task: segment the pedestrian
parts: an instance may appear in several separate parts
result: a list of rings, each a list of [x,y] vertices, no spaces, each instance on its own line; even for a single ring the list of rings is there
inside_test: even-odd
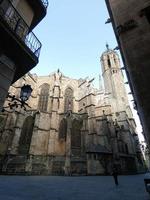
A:
[[[117,166],[113,166],[112,175],[114,179],[116,187],[117,186],[119,185],[118,180],[118,171]]]

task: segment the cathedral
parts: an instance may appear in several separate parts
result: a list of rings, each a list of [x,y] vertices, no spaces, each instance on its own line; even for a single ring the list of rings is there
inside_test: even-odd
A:
[[[144,168],[144,164],[140,148],[138,136],[136,132],[136,125],[132,114],[124,84],[123,74],[120,68],[120,61],[117,52],[108,48],[102,55],[100,60],[102,69],[102,74],[104,86],[98,89],[94,88],[93,83],[93,79],[87,78],[79,80],[67,77],[59,70],[46,76],[38,76],[35,74],[27,74],[12,85],[9,92],[19,98],[20,88],[25,84],[30,84],[33,90],[32,94],[28,102],[28,106],[26,111],[20,108],[13,110],[10,109],[0,114],[0,170],[1,174],[47,175],[104,175],[111,174],[113,165],[117,166],[120,174],[132,174],[141,172]],[[4,104],[8,104],[7,100]]]

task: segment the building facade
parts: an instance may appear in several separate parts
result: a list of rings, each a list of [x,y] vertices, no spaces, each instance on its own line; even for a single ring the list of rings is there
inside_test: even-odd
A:
[[[8,174],[50,174],[61,175],[86,174],[91,175],[106,174],[110,174],[113,165],[117,165],[119,172],[123,174],[140,172],[143,168],[143,161],[139,144],[138,137],[135,130],[136,126],[129,106],[122,73],[120,69],[120,63],[119,58],[116,52],[108,48],[101,57],[102,73],[104,81],[104,88],[98,89],[94,88],[92,84],[93,80],[88,78],[78,80],[64,76],[59,70],[47,76],[40,76],[28,74],[17,81],[10,89],[11,94],[18,95],[23,84],[29,84],[33,87],[33,92],[29,102],[29,107],[27,112],[19,109],[15,111],[11,111],[1,114],[1,128],[0,143],[1,165],[1,172]]]
[[[37,26],[40,21],[45,17],[48,4],[48,0],[0,0],[0,41],[0,111],[1,111],[10,86],[13,83],[32,69],[38,63],[41,47],[42,46],[40,42],[33,32],[33,28]]]
[[[150,71],[149,67],[150,65],[150,61],[149,57],[150,51],[150,2],[149,0],[131,0],[127,1],[121,0],[106,0],[106,2],[110,15],[111,20],[114,30],[122,55],[126,71],[135,101],[136,106],[144,129],[144,133],[146,141],[150,148],[150,103],[149,105],[150,97],[149,89]]]

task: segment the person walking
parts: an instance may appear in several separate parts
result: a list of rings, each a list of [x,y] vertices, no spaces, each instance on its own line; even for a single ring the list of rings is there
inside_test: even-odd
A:
[[[117,166],[113,166],[112,175],[114,179],[116,187],[117,186],[119,185],[118,178],[118,171]]]

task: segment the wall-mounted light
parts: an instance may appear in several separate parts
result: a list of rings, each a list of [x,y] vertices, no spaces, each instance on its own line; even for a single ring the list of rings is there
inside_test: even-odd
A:
[[[25,111],[26,109],[26,107],[31,107],[25,102],[29,99],[30,95],[31,97],[32,89],[30,85],[25,85],[21,87],[20,96],[20,98],[16,98],[16,96],[14,95],[8,94],[7,96],[8,102],[9,100],[8,106],[3,107],[3,111],[2,109],[3,112],[8,110],[5,109],[10,108],[8,109],[18,108],[20,106],[22,109],[23,107]]]
[[[23,86],[22,86],[20,94],[20,98],[22,102],[26,102],[29,98],[31,96],[32,90],[31,86],[29,85],[25,85]]]

